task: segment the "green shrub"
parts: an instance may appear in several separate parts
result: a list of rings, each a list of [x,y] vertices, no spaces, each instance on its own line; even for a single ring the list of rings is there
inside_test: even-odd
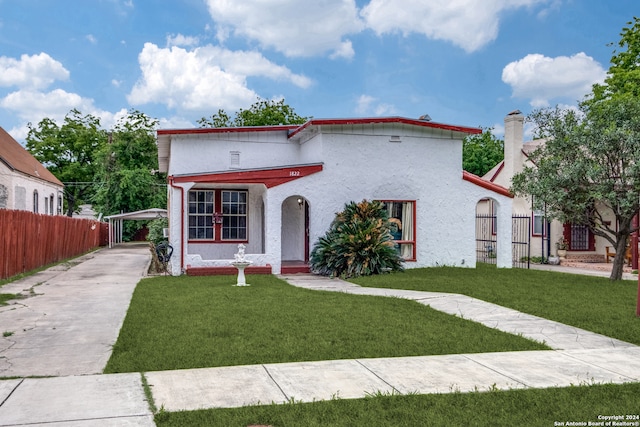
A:
[[[148,235],[147,240],[154,243],[156,245],[161,242],[167,240],[163,235],[163,229],[168,227],[168,218],[159,218],[153,220],[148,223],[148,227],[149,231]]]
[[[364,200],[359,203],[351,202],[345,205],[344,210],[337,214],[328,232],[315,244],[310,257],[310,268],[318,274],[335,277],[351,277],[366,276],[391,271],[399,271],[403,269],[402,260],[394,243],[386,210],[381,202],[375,201],[371,202]]]

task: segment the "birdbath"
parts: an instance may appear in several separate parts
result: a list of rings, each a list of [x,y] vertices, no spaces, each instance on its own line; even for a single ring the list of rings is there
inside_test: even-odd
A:
[[[241,243],[238,246],[238,253],[234,254],[235,260],[230,264],[237,268],[238,272],[237,280],[237,284],[234,286],[250,286],[246,281],[244,271],[244,269],[252,263],[251,261],[245,259],[245,245]]]

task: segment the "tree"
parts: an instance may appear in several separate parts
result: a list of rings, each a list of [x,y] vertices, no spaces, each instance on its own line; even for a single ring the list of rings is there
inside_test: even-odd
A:
[[[486,127],[481,134],[470,135],[463,138],[463,170],[479,176],[483,176],[488,172],[497,164],[504,159],[504,141],[496,138],[492,133],[492,129]]]
[[[147,209],[166,205],[166,178],[157,172],[158,167],[157,150],[154,133],[157,121],[136,110],[131,110],[124,118],[120,119],[109,136],[108,143],[103,146],[98,155],[100,166],[95,176],[96,186],[94,201],[94,209],[107,215],[117,214],[123,211],[128,212]],[[125,233],[131,234],[136,225],[126,225]]]
[[[343,211],[337,214],[328,232],[314,246],[310,258],[310,265],[312,270],[320,274],[335,277],[356,277],[382,273],[388,271],[402,271],[402,259],[394,244],[390,229],[387,213],[382,202],[364,200],[359,203],[352,202],[346,205]]]
[[[67,216],[72,216],[80,204],[89,202],[93,194],[93,179],[97,169],[96,156],[97,152],[106,144],[107,138],[106,132],[100,128],[100,120],[92,115],[83,115],[80,111],[73,109],[66,115],[63,125],[59,127],[52,119],[44,118],[35,127],[28,123],[29,131],[26,140],[26,148],[36,159],[42,163],[61,181],[65,184],[64,194]]]
[[[528,168],[513,178],[513,190],[519,195],[532,195],[537,206],[545,203],[550,217],[563,221],[587,225],[594,235],[603,237],[615,247],[616,254],[610,279],[621,280],[626,246],[630,234],[636,230],[632,224],[632,219],[640,209],[640,20],[635,18],[621,32],[621,40],[616,44],[624,50],[614,52],[605,83],[593,85],[592,93],[581,102],[578,110],[547,109],[535,111],[529,118],[537,125],[540,133],[547,138],[547,142],[529,157],[536,167]],[[605,212],[615,217],[616,223],[612,224],[604,217]]]
[[[293,108],[286,104],[284,98],[278,101],[272,100],[258,99],[248,110],[240,109],[232,120],[225,111],[221,109],[209,118],[203,117],[197,121],[201,127],[234,127],[257,126],[282,125],[293,124],[303,124],[309,119],[296,114]]]
[[[618,96],[627,96],[640,97],[640,18],[634,16],[633,21],[627,22],[628,27],[624,27],[620,34],[621,38],[616,44],[612,43],[609,45],[617,45],[621,50],[614,49],[613,55],[610,61],[611,63],[604,84],[596,84],[593,88],[593,96],[585,102],[596,102]]]
[[[546,143],[529,156],[535,167],[527,167],[513,178],[513,191],[518,195],[531,195],[538,208],[545,204],[549,216],[562,222],[587,225],[594,235],[603,237],[615,247],[616,254],[610,279],[621,280],[627,241],[633,229],[632,220],[640,209],[640,100],[629,97],[620,97],[594,104],[582,104],[579,111],[558,109],[536,110],[530,117],[547,137]],[[606,214],[615,216],[616,223],[607,222]]]

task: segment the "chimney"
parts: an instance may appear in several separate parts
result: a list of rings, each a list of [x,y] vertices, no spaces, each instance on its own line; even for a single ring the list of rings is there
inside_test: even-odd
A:
[[[512,176],[523,170],[523,157],[522,153],[523,143],[524,121],[524,117],[518,109],[509,113],[504,120],[505,129],[504,142],[504,167],[503,171],[505,175],[509,180],[510,186]]]

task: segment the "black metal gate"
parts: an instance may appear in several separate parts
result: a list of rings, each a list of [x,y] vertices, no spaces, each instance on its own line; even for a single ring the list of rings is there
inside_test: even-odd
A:
[[[530,247],[531,225],[531,217],[527,215],[514,215],[512,218],[512,248],[513,266],[520,268],[530,268],[531,246]]]
[[[485,214],[476,214],[476,258],[477,262],[496,264],[497,260],[497,224],[495,215]],[[512,218],[512,259],[514,267],[523,268],[530,268],[530,255],[531,217],[515,215]]]
[[[496,250],[497,246],[496,233],[496,216],[488,214],[476,214],[476,258],[477,262],[496,264],[496,258],[497,254]]]

